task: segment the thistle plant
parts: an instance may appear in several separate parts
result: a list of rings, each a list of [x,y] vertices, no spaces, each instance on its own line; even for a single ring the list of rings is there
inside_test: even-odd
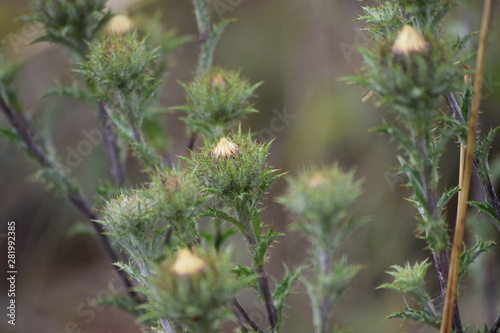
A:
[[[400,166],[399,170],[407,176],[407,185],[412,191],[411,201],[419,213],[417,221],[417,235],[425,240],[432,255],[441,291],[438,299],[430,299],[424,287],[425,272],[428,266],[426,261],[410,266],[393,266],[394,282],[381,286],[401,291],[411,296],[417,303],[416,309],[406,305],[403,311],[392,314],[390,318],[398,317],[418,321],[437,328],[441,327],[441,316],[435,305],[445,300],[450,266],[450,241],[444,212],[450,199],[461,190],[463,177],[458,186],[443,192],[439,188],[440,175],[439,162],[448,141],[456,136],[464,147],[467,134],[465,123],[469,120],[470,100],[470,88],[465,87],[463,77],[467,74],[463,65],[467,59],[464,50],[464,45],[470,36],[458,38],[443,31],[439,26],[446,13],[453,7],[451,3],[439,1],[383,1],[378,7],[364,7],[366,15],[359,18],[367,22],[369,32],[373,35],[374,45],[369,49],[360,49],[366,64],[365,71],[359,76],[351,80],[367,89],[377,99],[377,103],[388,108],[396,118],[395,124],[385,124],[376,130],[390,135],[399,145],[403,155],[398,156]],[[461,272],[478,255],[492,246],[492,242],[479,239],[476,244],[462,253],[459,265]],[[457,304],[452,302],[450,306],[454,332],[463,332],[464,328]],[[458,106],[453,93],[465,90],[462,109]],[[445,96],[453,115],[447,114],[438,104]],[[483,169],[483,181],[488,179]],[[441,332],[449,332],[450,327]],[[452,269],[458,266],[453,263]]]
[[[89,59],[80,65],[79,71],[87,83],[94,99],[106,101],[106,111],[118,134],[131,145],[138,158],[142,161],[146,168],[163,167],[164,161],[147,143],[141,128],[148,115],[148,108],[156,95],[157,90],[161,83],[160,66],[157,61],[158,53],[156,49],[148,48],[144,38],[140,39],[136,33],[132,32],[124,35],[113,34],[91,45]]]
[[[85,102],[102,131],[111,177],[90,195],[99,198],[93,203],[84,195],[78,182],[62,164],[57,150],[41,133],[51,131],[37,123],[24,108],[13,80],[20,66],[7,64],[0,58],[0,108],[13,129],[3,129],[0,134],[23,148],[34,163],[36,178],[70,201],[93,227],[127,293],[113,295],[98,302],[111,304],[133,314],[144,332],[219,332],[229,321],[240,332],[284,332],[288,297],[295,292],[297,280],[305,284],[311,305],[314,333],[337,331],[333,308],[363,266],[351,264],[343,250],[351,235],[367,221],[359,204],[362,181],[351,171],[343,171],[338,164],[308,168],[295,177],[289,177],[287,191],[278,199],[296,220],[292,226],[310,242],[311,264],[290,268],[285,264],[282,276],[271,276],[272,248],[278,238],[283,237],[262,215],[270,188],[285,175],[268,164],[271,145],[255,141],[250,134],[233,128],[241,119],[256,111],[252,103],[260,83],[251,83],[236,71],[212,66],[215,47],[231,20],[213,21],[210,0],[192,0],[199,34],[199,56],[193,77],[180,85],[185,90],[186,104],[174,108],[186,112],[182,117],[189,138],[186,156],[173,157],[169,150],[170,134],[162,128],[163,116],[170,108],[159,106],[163,78],[170,66],[169,54],[191,39],[161,28],[160,16],[144,25],[126,16],[109,12],[105,7],[105,1],[33,0],[31,20],[45,26],[44,35],[33,42],[50,41],[67,50],[74,75],[72,85],[52,88],[44,96],[64,95]],[[496,246],[492,241],[478,238],[476,244],[466,244],[463,250],[460,232],[455,232],[453,246],[446,214],[447,204],[457,193],[462,203],[467,200],[466,166],[458,184],[442,184],[441,156],[454,140],[471,156],[485,191],[486,201],[470,203],[490,218],[496,228],[500,229],[500,204],[492,183],[487,156],[498,128],[479,136],[470,128],[475,128],[480,86],[471,87],[469,77],[473,74],[465,64],[470,57],[465,47],[469,36],[459,38],[441,29],[442,21],[453,5],[439,0],[382,1],[377,7],[366,7],[363,18],[373,41],[371,47],[361,50],[366,65],[359,76],[351,78],[391,114],[392,119],[375,130],[388,135],[399,144],[399,172],[406,175],[412,203],[418,214],[416,221],[417,236],[426,242],[429,257],[419,262],[392,266],[389,274],[393,280],[379,287],[403,292],[412,301],[388,317],[413,320],[446,331],[465,332],[468,326],[459,312],[460,299],[455,300],[457,285],[478,256]],[[249,289],[259,298],[258,310],[265,314],[265,320],[257,321],[239,301]],[[134,159],[146,178],[139,184],[128,176],[126,159]],[[250,258],[249,263],[232,251],[233,245],[244,238]],[[435,297],[428,291],[430,266],[434,264],[439,295]],[[500,319],[484,325],[483,332],[494,333],[500,328]],[[198,136],[204,140],[196,145]]]
[[[276,304],[277,295],[272,295],[268,274],[265,268],[265,264],[268,259],[268,251],[275,238],[281,235],[270,228],[268,233],[264,233],[264,227],[260,219],[261,210],[257,206],[272,183],[282,175],[275,175],[276,170],[272,169],[267,165],[266,160],[270,144],[260,145],[253,142],[250,134],[244,135],[240,133],[230,138],[222,138],[217,142],[205,142],[205,146],[189,160],[189,167],[197,177],[203,188],[224,204],[225,209],[211,208],[208,213],[213,216],[224,220],[230,223],[244,235],[247,241],[254,265],[251,269],[243,267],[238,267],[238,274],[243,277],[253,271],[258,277],[258,284],[255,288],[264,301],[271,330],[275,331],[279,327],[278,308],[282,308],[284,304]]]
[[[339,256],[340,248],[354,231],[367,221],[366,216],[355,216],[355,204],[361,194],[361,181],[354,180],[354,172],[343,172],[337,164],[330,167],[315,167],[301,173],[297,179],[289,179],[289,188],[287,194],[279,198],[280,202],[299,219],[293,226],[304,233],[311,242],[312,246],[313,265],[313,274],[303,280],[308,292],[313,312],[314,333],[321,333],[331,332],[332,311],[335,304],[346,289],[349,283],[360,270],[361,266],[347,264],[347,256]]]

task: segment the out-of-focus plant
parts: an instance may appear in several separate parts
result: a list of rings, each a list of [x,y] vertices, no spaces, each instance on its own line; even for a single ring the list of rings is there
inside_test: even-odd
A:
[[[469,56],[463,47],[471,36],[458,37],[441,29],[441,21],[453,6],[452,2],[435,0],[427,1],[404,0],[400,1],[382,1],[377,7],[364,7],[365,15],[359,18],[367,23],[367,30],[374,39],[370,48],[359,48],[366,64],[362,74],[349,80],[364,87],[377,102],[387,108],[395,117],[394,123],[387,123],[375,130],[388,134],[397,142],[402,153],[398,156],[400,172],[407,176],[407,185],[412,191],[410,202],[416,207],[419,214],[417,221],[417,236],[425,240],[433,258],[441,291],[437,298],[431,299],[424,286],[425,273],[429,265],[427,261],[403,267],[395,265],[390,273],[395,280],[382,286],[405,293],[415,300],[417,306],[406,305],[403,311],[392,314],[390,318],[396,317],[414,320],[438,328],[441,324],[441,314],[438,306],[445,298],[450,267],[450,241],[445,210],[450,199],[461,190],[462,183],[446,191],[440,189],[440,159],[449,141],[455,136],[464,148],[468,131],[466,124],[469,120],[471,96],[469,82],[463,83],[469,74],[464,65]],[[491,144],[491,136],[487,136],[476,157],[477,169],[485,187],[488,203],[475,203],[477,207],[488,213],[498,227],[498,216],[493,208],[499,204],[489,179],[487,164],[487,152]],[[479,254],[494,246],[492,241],[478,239],[477,244],[463,250],[460,262],[461,276],[467,267]],[[452,319],[454,332],[461,332],[465,330],[456,302]],[[458,106],[453,93],[463,92],[462,107]],[[442,109],[440,103],[446,98],[451,114]],[[499,323],[494,323],[490,332],[496,331]]]
[[[302,279],[307,288],[313,311],[313,321],[315,333],[324,333],[331,332],[332,311],[335,304],[346,289],[349,283],[360,270],[362,266],[347,264],[347,257],[339,255],[341,245],[345,243],[354,231],[367,221],[367,217],[356,215],[356,203],[361,193],[361,181],[354,180],[354,172],[343,172],[337,164],[330,167],[312,168],[301,173],[297,179],[289,179],[289,192],[278,200],[299,218],[293,227],[303,232],[312,243],[313,269],[311,276]]]

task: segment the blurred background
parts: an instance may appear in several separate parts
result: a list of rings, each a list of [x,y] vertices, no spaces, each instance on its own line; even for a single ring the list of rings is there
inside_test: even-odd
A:
[[[396,146],[385,137],[369,131],[387,117],[386,111],[361,100],[366,92],[340,81],[341,77],[355,74],[363,63],[354,45],[367,46],[370,42],[356,18],[363,13],[362,7],[373,3],[348,0],[214,0],[214,19],[235,18],[224,34],[215,55],[215,65],[240,71],[252,82],[265,82],[258,90],[255,105],[260,112],[245,119],[241,127],[252,129],[258,140],[267,141],[276,138],[271,148],[270,165],[295,175],[306,165],[337,161],[345,168],[356,168],[358,177],[365,179],[363,196],[357,209],[360,214],[371,215],[372,222],[356,233],[344,249],[349,262],[364,266],[336,307],[333,321],[340,327],[349,327],[351,332],[431,332],[435,330],[400,320],[383,320],[386,316],[402,307],[404,298],[398,292],[376,289],[382,283],[391,281],[387,271],[391,265],[410,263],[429,257],[425,244],[414,236],[416,210],[405,200],[410,192],[401,186],[405,180],[392,169],[397,165]],[[91,300],[122,287],[95,235],[75,232],[75,227],[85,222],[83,216],[64,200],[47,191],[31,177],[32,167],[23,152],[2,140],[0,144],[0,248],[6,253],[6,221],[15,220],[17,227],[17,326],[7,325],[3,310],[0,322],[0,332],[100,333],[139,332],[131,317],[124,312],[105,306],[92,307]],[[64,50],[47,44],[27,45],[40,31],[35,27],[26,26],[17,18],[30,13],[27,1],[0,0],[0,39],[5,40],[4,49],[8,60],[25,62],[17,81],[25,107],[39,122],[52,122],[51,136],[63,161],[86,138],[84,134],[97,128],[93,115],[85,106],[70,99],[53,97],[40,100],[39,96],[58,82],[70,82],[72,74]],[[470,322],[472,332],[486,320],[489,324],[500,312],[499,253],[482,255],[465,279],[459,302],[464,322]],[[279,277],[283,274],[283,262],[292,267],[307,262],[309,245],[300,235],[288,229],[291,219],[273,198],[285,190],[285,180],[279,180],[267,198],[264,220],[285,234],[274,247],[268,268],[272,276]],[[166,28],[176,28],[180,34],[197,35],[191,0],[109,1],[113,11],[129,14],[135,19],[152,17],[159,10]],[[500,51],[500,7],[497,2],[492,20],[480,127],[484,131],[500,124],[500,64],[496,57]],[[184,104],[184,95],[178,81],[189,82],[195,68],[198,48],[195,41],[184,45],[173,54],[171,68],[162,88],[162,105],[167,107]],[[101,144],[94,146],[71,172],[90,196],[99,181],[110,177],[105,151]],[[478,30],[481,8],[478,1],[459,1],[459,6],[452,10],[443,28],[463,35]],[[291,296],[284,332],[312,332],[309,301],[302,286],[297,286],[295,295]],[[187,137],[177,112],[164,117],[165,133],[175,154],[184,156]],[[456,186],[458,152],[455,142],[451,142],[442,162],[443,188]],[[499,240],[498,231],[490,227],[491,223],[471,210],[467,237],[472,238],[476,232],[490,239]],[[254,317],[262,316],[260,304],[243,295],[242,302]],[[131,186],[146,181],[131,158],[127,167],[132,171]],[[6,278],[0,279],[0,307],[4,310],[8,303]],[[428,288],[434,296],[438,292],[435,273],[431,268],[428,273]],[[498,175],[500,154],[497,144],[491,154],[494,172]],[[481,188],[476,185],[473,194],[477,200],[483,200]],[[6,272],[6,255],[0,261],[1,271]],[[447,216],[454,221],[454,201]],[[6,127],[6,119],[0,116],[0,127]]]

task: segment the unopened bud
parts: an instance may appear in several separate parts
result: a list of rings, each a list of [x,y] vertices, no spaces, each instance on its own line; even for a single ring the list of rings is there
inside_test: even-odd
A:
[[[118,35],[122,35],[128,32],[132,29],[134,25],[132,21],[128,16],[122,15],[116,15],[112,17],[108,23],[107,27],[107,31],[111,33],[114,33]]]
[[[228,85],[226,80],[221,74],[218,74],[214,76],[211,81],[211,87],[219,87]]]
[[[172,178],[164,179],[163,178],[162,183],[165,189],[169,190],[172,189],[176,191],[178,191],[180,188],[180,183],[178,178],[176,177],[170,177]]]
[[[203,270],[205,266],[204,261],[195,255],[188,249],[182,249],[177,253],[177,257],[172,269],[173,273],[183,276],[191,275],[198,272]]]
[[[239,149],[238,145],[237,144],[232,142],[225,138],[221,138],[219,142],[216,147],[215,147],[211,153],[211,156],[215,159],[232,157],[238,153]]]
[[[318,172],[310,179],[310,183],[309,181],[311,187],[315,188],[325,183],[325,178],[322,174]]]
[[[398,34],[394,43],[392,47],[392,53],[396,55],[407,55],[411,53],[421,53],[426,51],[429,47],[428,43],[421,34],[420,32],[419,32],[409,25],[405,25]]]

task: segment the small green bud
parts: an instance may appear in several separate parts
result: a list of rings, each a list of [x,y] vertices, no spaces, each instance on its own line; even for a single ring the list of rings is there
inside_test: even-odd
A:
[[[251,85],[245,80],[240,78],[239,72],[232,72],[217,68],[199,77],[195,78],[193,82],[188,85],[183,85],[187,93],[187,105],[178,108],[187,112],[187,117],[184,119],[188,126],[189,133],[201,133],[209,137],[218,137],[222,135],[234,124],[236,120],[249,113],[257,111],[250,105],[250,98],[254,95],[254,91],[260,84]]]

